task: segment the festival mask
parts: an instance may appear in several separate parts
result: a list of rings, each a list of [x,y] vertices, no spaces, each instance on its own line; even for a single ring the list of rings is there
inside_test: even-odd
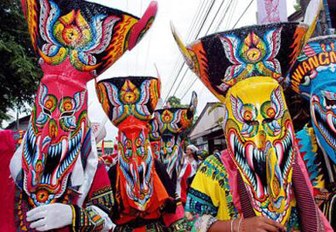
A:
[[[241,174],[246,185],[248,191],[252,196],[252,204],[257,215],[263,215],[279,222],[286,221],[290,213],[290,197],[292,173],[292,165],[295,155],[293,150],[294,132],[292,122],[285,101],[282,89],[276,81],[269,77],[252,77],[238,83],[228,91],[225,105],[227,110],[226,121],[224,127],[224,132],[230,154]]]
[[[143,18],[139,19],[129,14],[93,3],[76,0],[72,1],[24,0],[22,3],[34,49],[40,58],[39,63],[44,73],[37,95],[26,137],[23,142],[22,162],[23,172],[23,188],[29,197],[29,201],[32,206],[36,206],[51,203],[62,197],[68,186],[78,188],[83,182],[83,175],[88,155],[81,150],[89,151],[82,146],[90,144],[90,133],[87,115],[87,96],[86,83],[109,67],[125,52],[132,49],[151,25],[157,10],[155,1],[149,6]],[[68,178],[75,169],[77,174],[71,176],[71,183]]]
[[[330,157],[330,159],[336,164],[336,79],[336,36],[325,36],[312,39],[304,48],[302,53],[298,58],[297,62],[289,76],[292,89],[310,102],[310,111],[313,128],[319,144],[324,154]]]
[[[96,86],[99,100],[105,112],[112,122],[119,130],[118,153],[118,160],[120,169],[122,173],[122,185],[126,186],[127,197],[131,200],[131,206],[140,211],[145,211],[147,208],[153,193],[153,182],[152,178],[153,164],[153,158],[149,140],[149,134],[148,124],[160,96],[160,83],[159,79],[151,77],[124,77],[120,78],[114,78],[100,81]]]
[[[67,88],[69,83],[58,84],[56,87],[53,82],[48,85],[44,85],[44,78],[39,88],[32,114],[31,120],[28,126],[27,133],[24,141],[23,150],[24,189],[30,198],[31,204],[37,206],[43,204],[48,204],[54,201],[63,195],[66,187],[68,178],[76,162],[82,167],[80,154],[83,141],[88,130],[87,110],[86,106],[87,98],[87,93],[85,88],[72,89]]]
[[[161,137],[159,131],[158,122],[155,117],[152,119],[151,119],[148,125],[149,127],[149,138],[151,146],[152,151],[154,156],[154,158],[158,159],[160,158],[161,142]]]
[[[160,157],[162,162],[166,165],[169,176],[170,175],[171,177],[173,172],[176,168],[179,172],[180,163],[182,162],[183,154],[182,148],[180,147],[181,139],[181,133],[188,129],[192,124],[194,115],[197,105],[197,96],[195,92],[193,92],[190,104],[188,108],[166,108],[155,111],[154,116],[158,123],[160,135],[161,135],[161,152]]]
[[[284,78],[294,63],[305,41],[305,34],[308,29],[308,25],[296,23],[275,23],[277,24],[255,25],[218,33],[202,38],[185,47],[173,29],[173,35],[189,67],[199,76],[201,80],[218,99],[224,103],[225,110],[224,119],[224,131],[229,153],[237,167],[244,182],[256,215],[263,215],[283,224],[287,223],[291,210],[291,189],[292,163],[296,154],[293,150],[294,144],[294,131],[280,84],[284,84]]]

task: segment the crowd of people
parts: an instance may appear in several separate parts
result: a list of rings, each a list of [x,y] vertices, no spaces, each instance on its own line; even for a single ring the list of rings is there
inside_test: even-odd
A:
[[[23,8],[32,42],[44,74],[38,88],[32,113],[26,132],[22,134],[7,130],[0,131],[0,151],[2,168],[0,172],[0,231],[190,231],[229,232],[268,231],[332,231],[335,226],[335,162],[336,132],[335,92],[336,36],[328,36],[308,40],[314,28],[319,11],[317,5],[307,11],[313,19],[300,23],[292,22],[255,25],[202,37],[186,47],[172,27],[173,36],[188,65],[208,88],[223,104],[223,132],[228,149],[208,155],[189,142],[184,132],[192,126],[197,105],[197,95],[194,91],[188,107],[157,107],[161,90],[160,78],[148,76],[115,77],[96,82],[97,97],[107,117],[118,130],[115,152],[110,156],[98,157],[96,144],[104,138],[93,130],[88,116],[87,91],[86,82],[96,78],[128,50],[133,49],[152,24],[157,11],[157,2],[151,2],[142,18],[94,3],[78,0],[23,0]],[[289,84],[293,90],[310,100],[312,122],[296,135],[283,90]]]

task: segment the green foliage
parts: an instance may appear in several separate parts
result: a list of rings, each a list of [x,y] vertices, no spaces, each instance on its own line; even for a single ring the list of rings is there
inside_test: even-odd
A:
[[[181,104],[181,99],[174,96],[172,96],[168,98],[167,102],[169,103],[170,107],[175,108],[184,107],[188,107],[188,105]]]
[[[0,70],[0,125],[3,120],[11,119],[7,113],[9,109],[24,111],[24,103],[26,102],[30,104],[33,102],[33,97],[36,91],[41,74],[41,72],[38,66],[36,56],[33,51],[25,19],[24,18],[19,0],[0,0],[0,63],[1,61]]]
[[[295,2],[294,7],[295,11],[297,11],[301,10],[301,7],[300,0],[296,0],[296,4]]]
[[[223,103],[219,102],[215,103],[214,103],[208,111],[208,115],[209,115],[216,109],[220,107],[224,107]],[[222,126],[224,121],[224,117],[219,117],[216,122],[216,123],[218,126]]]

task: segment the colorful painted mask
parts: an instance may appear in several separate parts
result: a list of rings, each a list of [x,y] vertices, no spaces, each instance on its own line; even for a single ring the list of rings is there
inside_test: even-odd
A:
[[[157,122],[156,118],[152,118],[154,119],[151,119],[148,125],[149,127],[149,137],[152,150],[154,157],[154,158],[158,159],[160,158],[161,142],[161,137],[159,133],[158,120]]]
[[[296,23],[278,23],[272,24],[246,27],[234,30],[214,34],[200,39],[185,47],[174,32],[174,36],[188,64],[204,83],[225,105],[224,124],[224,131],[229,153],[243,180],[253,209],[256,215],[263,215],[284,224],[288,222],[291,212],[291,208],[294,203],[292,193],[292,164],[295,157],[294,131],[284,98],[283,91],[280,85],[284,82],[284,78],[300,52],[308,26]]]
[[[313,39],[304,47],[303,51],[289,76],[290,78],[292,89],[298,93],[302,94],[303,97],[310,102],[310,108],[312,124],[320,147],[325,155],[329,156],[332,161],[336,164],[336,82],[336,36],[326,36],[324,37],[318,37]]]
[[[158,122],[159,130],[161,137],[161,150],[160,159],[166,166],[168,174],[172,177],[174,170],[178,176],[183,162],[183,151],[181,147],[181,134],[192,125],[193,119],[194,114],[197,106],[197,96],[195,92],[193,92],[191,102],[189,108],[168,108],[157,110],[155,111],[154,116]]]
[[[241,174],[249,192],[253,197],[251,201],[257,215],[263,215],[279,222],[287,221],[290,214],[292,170],[292,163],[294,159],[293,143],[294,139],[294,131],[292,123],[285,101],[282,89],[276,81],[269,77],[252,77],[238,83],[228,92],[225,104],[227,108],[227,120],[224,129],[224,131],[229,151]],[[256,92],[260,93],[255,96]]]
[[[118,155],[118,166],[120,178],[120,188],[125,188],[126,195],[129,203],[132,207],[140,211],[145,211],[149,206],[151,198],[153,194],[153,166],[154,162],[149,140],[149,131],[148,124],[160,96],[160,80],[152,77],[123,77],[121,78],[116,78],[100,81],[97,85],[98,98],[102,105],[105,112],[112,122],[119,130]]]
[[[91,146],[89,121],[87,115],[87,94],[86,83],[112,65],[125,51],[133,48],[152,23],[157,8],[155,3],[151,4],[142,20],[123,12],[96,4],[77,0],[71,1],[25,0],[23,5],[33,46],[39,57],[39,63],[44,73],[36,98],[35,104],[22,149],[23,188],[28,196],[31,206],[37,206],[61,200],[66,190],[69,186],[77,189],[83,182],[85,168]]]

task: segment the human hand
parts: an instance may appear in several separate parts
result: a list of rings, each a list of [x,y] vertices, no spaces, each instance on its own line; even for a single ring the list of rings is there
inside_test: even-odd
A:
[[[27,215],[27,222],[31,222],[30,227],[30,228],[35,229],[38,231],[46,231],[48,230],[60,228],[69,225],[71,225],[72,221],[72,209],[70,205],[63,204],[59,203],[53,203],[55,204],[51,204],[40,206],[39,206],[27,212],[26,217]]]
[[[277,222],[262,216],[258,216],[250,218],[242,219],[240,227],[239,228],[239,224],[238,219],[235,227],[238,232],[242,231],[247,232],[271,232],[286,231],[284,226]]]

